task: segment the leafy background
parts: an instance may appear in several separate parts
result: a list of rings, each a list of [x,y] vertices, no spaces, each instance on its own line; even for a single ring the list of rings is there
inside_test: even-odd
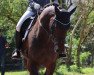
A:
[[[68,58],[66,58],[64,59],[64,63],[62,61],[62,59],[58,60],[57,67],[57,68],[59,67],[60,69],[57,69],[57,72],[59,72],[61,71],[63,66],[62,65],[63,63],[66,67],[67,68],[63,68],[65,69],[76,71],[78,71],[78,69],[82,70],[83,72],[82,68],[92,67],[90,68],[94,67],[94,0],[74,0],[75,4],[77,5],[77,9],[76,11],[72,17],[71,22],[71,26],[67,34],[66,40],[66,44],[67,43],[69,47],[68,48],[67,55],[68,53]],[[15,45],[14,37],[15,33],[15,28],[18,21],[24,12],[26,11],[28,4],[27,0],[0,0],[0,29],[4,30],[3,31],[3,35],[7,38],[8,43],[10,44],[10,48],[6,50],[6,64],[10,64],[11,65],[6,65],[8,70],[15,69],[21,69],[22,67],[22,62],[20,61],[11,60],[11,56],[13,49],[14,51]],[[15,66],[19,66],[20,64],[20,67],[13,67]],[[62,0],[59,1],[62,2]]]

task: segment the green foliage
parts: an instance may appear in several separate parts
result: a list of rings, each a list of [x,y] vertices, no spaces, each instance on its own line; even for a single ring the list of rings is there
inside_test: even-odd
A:
[[[94,73],[94,68],[84,68],[80,71],[84,74],[87,74]]]
[[[89,14],[88,19],[88,24],[93,23],[94,23],[94,11],[93,11]]]
[[[15,45],[14,40],[15,28],[17,23],[19,19],[25,11],[28,5],[28,4],[27,0],[0,0],[0,28],[3,29],[3,33],[10,45],[10,49],[7,50],[7,58],[11,58],[10,57],[15,46],[13,45]],[[83,24],[82,21],[83,23],[83,19],[80,23],[79,27],[76,29],[76,33],[74,35],[73,40],[72,55],[72,61],[75,63],[73,64],[77,63],[77,48],[78,48],[80,32]],[[56,75],[60,75],[65,74],[67,73],[67,69],[66,66],[62,66],[61,63],[62,60],[61,60],[57,62],[55,73]],[[73,29],[79,17],[80,14],[81,16],[81,12],[82,8],[81,10],[78,6],[77,8],[80,10],[77,10],[76,14],[74,14],[72,21],[73,26],[72,29]],[[90,54],[91,53],[87,52],[83,51],[85,52],[81,53],[80,58],[81,63],[85,62],[85,61],[88,57]],[[90,24],[94,23],[94,11],[91,11],[91,12],[88,17],[89,18],[85,20],[87,20],[87,24],[92,25]],[[71,67],[70,65],[71,71],[77,71],[77,67],[76,65],[72,65]],[[70,40],[70,36],[71,30],[70,30],[67,37],[66,42],[67,43],[69,44]],[[94,0],[90,0],[91,2],[89,4],[92,8],[92,2]],[[45,69],[43,70],[39,71],[43,74]],[[88,71],[83,70],[82,72],[84,73]],[[58,0],[60,1],[60,4],[62,4],[62,0]],[[91,69],[87,69],[85,70],[89,70]],[[11,60],[6,59],[9,61]],[[92,47],[87,47],[90,48]],[[83,10],[84,12],[84,9]]]
[[[60,66],[59,66],[57,70],[56,70],[54,74],[57,75],[65,75],[67,73],[67,69],[66,66],[62,65]]]
[[[82,67],[78,68],[77,65],[72,65],[71,64],[70,69],[72,72],[77,72],[81,73],[81,71]]]
[[[25,71],[18,71],[14,72],[6,72],[5,75],[28,75],[29,73]]]
[[[73,66],[70,66],[71,71],[75,71],[74,72],[76,71],[77,73],[77,66],[75,65],[71,65]]]
[[[13,42],[12,38],[13,39],[15,32],[15,28],[17,23],[19,19],[26,9],[27,5],[27,4],[26,0],[21,1],[17,0],[0,0],[0,28],[3,29],[3,32],[5,36],[6,36],[9,43],[12,43]]]
[[[27,4],[26,0],[21,1],[17,0],[4,0],[0,2],[0,28],[4,30],[3,31],[4,34],[7,38],[9,42],[13,42],[11,41],[10,41],[14,35],[14,33],[17,22],[25,10],[26,10]]]
[[[83,52],[85,53],[81,53],[80,58],[81,63],[86,62],[86,61],[89,55],[90,57],[91,53],[89,52]]]
[[[76,69],[76,66],[75,65],[71,66],[72,69],[71,72],[68,72],[65,66],[61,65],[61,67],[58,69],[58,72],[55,72],[54,75],[94,75],[94,68],[81,68],[81,73],[78,72],[74,72],[75,71],[74,69]],[[15,71],[15,72],[6,72],[5,75],[27,75],[30,74],[27,71]],[[43,75],[43,73],[40,73],[40,75]],[[72,70],[73,70],[73,71]]]
[[[77,57],[77,51],[79,40],[75,38],[73,38],[73,42],[72,53],[72,58],[74,59],[72,59],[74,63],[78,62],[76,61]]]
[[[27,0],[0,0],[0,29],[4,30],[3,31],[3,35],[6,37],[9,44],[10,48],[6,50],[6,63],[10,63],[11,64],[15,63],[15,61],[14,63],[12,59],[11,61],[11,55],[13,51],[15,46],[14,39],[16,25],[19,19],[22,15],[26,9],[28,4]]]
[[[45,68],[41,68],[39,72],[41,75],[43,75],[45,73],[46,69]]]

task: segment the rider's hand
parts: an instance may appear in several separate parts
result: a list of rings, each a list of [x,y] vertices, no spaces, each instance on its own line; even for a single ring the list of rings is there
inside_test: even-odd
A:
[[[40,4],[39,4],[35,2],[30,2],[29,4],[31,8],[35,8],[33,9],[38,10],[40,9]]]
[[[40,4],[34,2],[34,8],[35,10],[39,10],[40,8]]]

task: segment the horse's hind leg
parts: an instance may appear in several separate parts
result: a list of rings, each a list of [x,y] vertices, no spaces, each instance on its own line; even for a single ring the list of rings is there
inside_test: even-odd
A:
[[[56,64],[54,63],[52,64],[50,64],[50,65],[46,67],[46,70],[45,75],[53,75],[55,68]]]
[[[38,70],[38,68],[35,63],[32,63],[28,62],[27,66],[28,68],[28,72],[29,70],[30,75],[39,75]]]

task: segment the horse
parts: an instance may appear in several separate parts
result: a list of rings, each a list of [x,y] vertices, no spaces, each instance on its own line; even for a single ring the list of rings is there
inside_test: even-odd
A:
[[[25,65],[28,70],[30,74],[31,75],[39,75],[39,72],[38,72],[41,66],[45,67],[46,68],[45,75],[53,75],[55,69],[56,61],[58,58],[60,52],[64,51],[64,43],[67,31],[69,29],[70,25],[70,17],[74,12],[76,8],[76,7],[71,9],[70,11],[63,9],[63,8],[61,9],[57,7],[52,5],[53,6],[46,7],[42,12],[40,15],[39,14],[35,23],[31,29],[27,37],[22,46],[22,53],[24,60]]]

